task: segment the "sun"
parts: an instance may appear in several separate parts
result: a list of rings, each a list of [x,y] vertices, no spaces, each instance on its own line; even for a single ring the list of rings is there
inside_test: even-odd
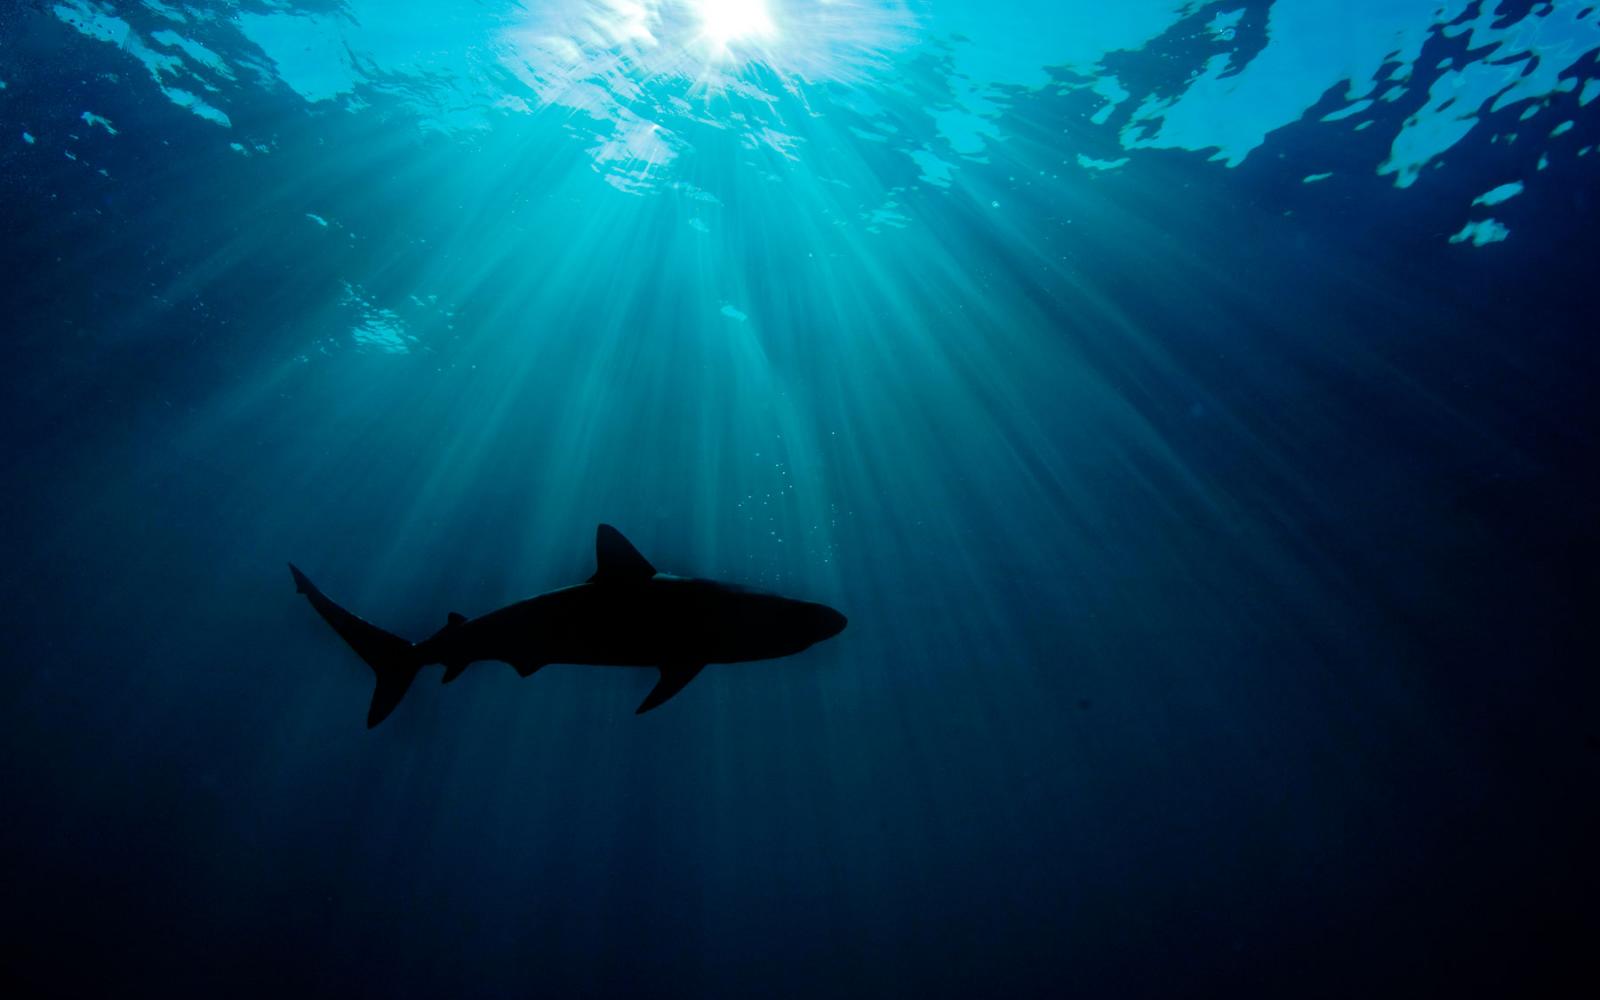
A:
[[[775,34],[775,27],[764,0],[695,0],[694,5],[699,16],[703,36],[719,51],[726,49],[730,43],[744,39],[765,38]]]

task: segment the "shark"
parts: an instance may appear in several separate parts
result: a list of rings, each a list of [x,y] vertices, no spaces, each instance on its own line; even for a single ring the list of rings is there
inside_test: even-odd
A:
[[[414,643],[375,626],[333,602],[293,564],[289,565],[297,591],[374,672],[376,683],[367,718],[369,730],[393,713],[423,668],[442,665],[445,685],[457,680],[470,664],[498,661],[509,665],[525,679],[552,663],[656,669],[659,677],[634,714],[648,713],[678,694],[708,665],[768,660],[794,655],[845,630],[847,617],[829,606],[750,589],[735,584],[659,572],[615,527],[601,523],[596,530],[596,570],[586,581],[520,601],[473,619],[452,611],[441,629],[425,640]]]

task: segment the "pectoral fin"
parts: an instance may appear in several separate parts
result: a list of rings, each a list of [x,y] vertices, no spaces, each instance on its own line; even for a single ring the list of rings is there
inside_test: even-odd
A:
[[[660,674],[658,682],[637,709],[635,714],[643,714],[661,705],[683,689],[703,668],[705,664],[664,664],[658,667]]]

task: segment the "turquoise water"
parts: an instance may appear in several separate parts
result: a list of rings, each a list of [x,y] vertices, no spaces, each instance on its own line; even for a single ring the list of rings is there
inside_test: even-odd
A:
[[[4,751],[7,974],[37,992],[544,996],[1522,995],[1580,962],[1595,928],[1597,482],[1593,281],[1600,14],[1589,2],[892,0],[46,1],[0,10],[0,257],[10,380],[0,421]],[[340,603],[407,638],[589,576],[597,522],[616,524],[655,565],[828,603],[850,615],[847,632],[791,660],[709,668],[667,706],[635,719],[654,672],[554,666],[531,678],[485,664],[444,689],[427,673],[382,728],[364,728],[372,676],[295,594],[284,563],[294,560]]]

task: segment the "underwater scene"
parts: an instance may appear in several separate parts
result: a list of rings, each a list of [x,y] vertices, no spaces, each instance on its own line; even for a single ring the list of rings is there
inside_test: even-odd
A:
[[[12,997],[1581,997],[1600,989],[1600,400],[1600,4],[1581,0],[7,0],[0,4],[0,317],[7,371],[0,415],[0,599],[7,678],[0,688],[0,986]]]

